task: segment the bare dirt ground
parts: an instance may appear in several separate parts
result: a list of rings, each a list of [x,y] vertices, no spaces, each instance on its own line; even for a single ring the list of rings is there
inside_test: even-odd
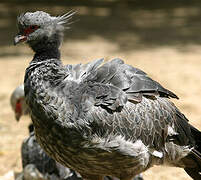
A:
[[[160,7],[153,9],[137,7],[131,10],[128,6],[122,5],[112,9],[104,6],[93,7],[79,6],[74,7],[78,12],[79,21],[74,24],[71,30],[66,32],[65,40],[61,48],[62,54],[62,60],[66,64],[84,63],[95,59],[104,57],[107,60],[118,57],[123,59],[127,63],[144,70],[154,79],[161,83],[163,86],[176,93],[181,98],[173,101],[188,118],[192,124],[201,130],[201,116],[200,112],[201,106],[201,41],[200,28],[201,30],[200,16],[200,8],[194,4],[194,6],[177,6],[170,9]],[[0,144],[0,180],[9,170],[21,171],[21,166],[20,147],[22,142],[28,134],[27,126],[31,120],[27,117],[23,117],[19,123],[15,121],[13,112],[11,111],[9,99],[12,92],[19,84],[23,83],[24,71],[32,57],[32,52],[24,45],[17,47],[12,47],[12,40],[15,30],[15,15],[22,11],[36,8],[24,6],[16,6],[15,12],[12,16],[8,15],[7,9],[12,8],[8,4],[0,3],[0,25],[3,35],[0,40],[0,80],[1,84],[0,93],[0,135],[1,139]],[[190,180],[183,170],[178,168],[162,167],[154,167],[144,173],[145,180]],[[53,11],[57,14],[65,12],[72,8],[60,6],[52,6],[49,9],[45,6],[38,6],[43,10]]]

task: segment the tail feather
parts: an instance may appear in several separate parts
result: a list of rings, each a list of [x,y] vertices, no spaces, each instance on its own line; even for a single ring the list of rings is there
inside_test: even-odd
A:
[[[189,176],[195,180],[200,180],[201,179],[201,175],[200,174],[196,169],[190,168],[184,168],[184,169]]]
[[[201,155],[201,132],[197,129],[191,125],[190,126],[191,132],[193,137],[195,141],[196,147],[195,149],[199,152],[200,152]]]
[[[194,140],[195,140],[195,145],[194,150],[193,148],[191,152],[186,158],[185,156],[184,162],[186,166],[184,169],[186,172],[192,179],[197,180],[201,180],[201,132],[194,127],[190,125],[191,132]]]

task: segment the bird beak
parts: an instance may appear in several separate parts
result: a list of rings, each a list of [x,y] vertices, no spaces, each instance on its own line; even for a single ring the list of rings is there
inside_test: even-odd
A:
[[[21,42],[26,42],[27,40],[27,36],[21,35],[17,35],[14,39],[14,45],[16,45]]]
[[[21,117],[21,113],[16,113],[15,115],[16,121],[19,121]]]

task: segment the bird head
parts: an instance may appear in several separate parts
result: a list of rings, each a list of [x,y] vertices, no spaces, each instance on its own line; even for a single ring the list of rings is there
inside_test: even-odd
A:
[[[10,99],[11,106],[15,114],[15,117],[18,122],[23,114],[24,115],[28,114],[29,110],[28,112],[28,107],[25,101],[24,92],[24,85],[21,85],[17,87],[13,92]]]
[[[42,42],[41,44],[49,43],[50,44],[55,44],[55,46],[59,46],[61,40],[63,36],[63,32],[65,28],[64,24],[70,25],[69,20],[75,12],[71,11],[61,16],[52,16],[49,14],[45,12],[41,11],[37,11],[35,12],[27,12],[22,14],[18,16],[17,21],[18,28],[19,32],[15,38],[14,39],[14,43],[15,45],[22,42],[26,42],[30,45],[33,50],[35,50],[34,47],[36,44],[40,44],[40,42]]]

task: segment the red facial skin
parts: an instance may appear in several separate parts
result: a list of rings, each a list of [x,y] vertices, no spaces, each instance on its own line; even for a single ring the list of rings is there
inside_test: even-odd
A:
[[[19,121],[20,118],[22,114],[22,108],[21,99],[20,99],[16,102],[15,111],[15,116],[17,121]]]
[[[27,27],[29,28],[24,29],[24,35],[26,36],[33,32],[39,28],[40,27],[36,25],[32,25],[32,26]]]

